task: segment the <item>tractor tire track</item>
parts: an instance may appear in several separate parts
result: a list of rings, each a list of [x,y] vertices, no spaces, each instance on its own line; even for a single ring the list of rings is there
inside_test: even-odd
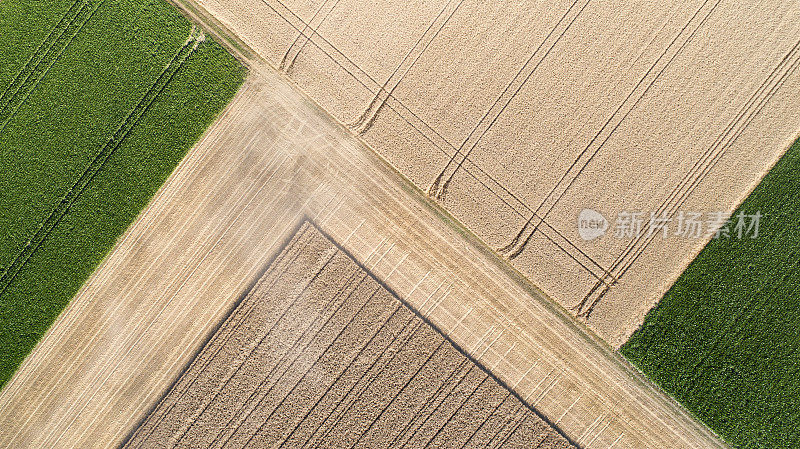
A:
[[[51,68],[59,59],[64,52],[103,2],[98,0],[94,5],[87,0],[80,0],[71,6],[62,19],[46,37],[3,93],[0,99],[0,135],[5,128]],[[80,5],[78,9],[74,10],[76,5]]]
[[[514,259],[522,253],[541,224],[547,217],[558,202],[628,116],[638,105],[659,78],[694,37],[699,29],[704,25],[722,0],[717,0],[705,13],[699,22],[646,85],[645,83],[662,60],[668,55],[670,51],[711,0],[705,0],[666,47],[616,109],[578,155],[550,191],[543,199],[528,220],[509,244],[499,250],[500,254],[504,254],[510,259]],[[592,147],[616,118],[617,120],[594,150],[589,152]],[[579,166],[578,170],[566,183],[558,195],[554,195],[574,169]],[[641,91],[631,103],[630,101],[640,89]],[[544,213],[539,212],[549,203]],[[626,111],[619,116],[624,107]],[[586,160],[579,165],[582,159]],[[629,108],[625,107],[630,102]]]
[[[736,142],[767,103],[795,71],[800,63],[800,40],[787,53],[748,99],[708,149],[702,154],[683,178],[656,209],[655,215],[672,219],[680,208],[731,146]],[[610,267],[610,271],[617,280],[624,275],[656,237],[658,233],[648,236],[644,233],[640,233],[626,247]],[[597,281],[575,308],[580,317],[588,318],[596,306],[608,292],[615,282],[610,282],[604,286]],[[593,295],[602,287],[604,288],[595,296]]]
[[[575,0],[534,51],[511,80],[489,109],[476,124],[459,147],[459,151],[455,152],[428,189],[428,194],[435,199],[442,201],[452,178],[484,136],[502,114],[506,108],[525,85],[530,78],[586,8],[591,0]],[[580,1],[584,3],[571,18],[544,52],[531,67],[531,64],[546,44]],[[480,128],[481,131],[473,141],[472,138]]]
[[[174,77],[181,67],[202,41],[201,37],[193,33],[164,68],[158,77],[120,124],[112,135],[100,149],[78,179],[73,184],[62,197],[60,201],[42,222],[37,227],[37,231],[28,240],[9,265],[5,267],[0,277],[0,298],[5,293],[28,262],[69,211],[72,206],[80,197],[113,154],[122,144],[126,138]]]

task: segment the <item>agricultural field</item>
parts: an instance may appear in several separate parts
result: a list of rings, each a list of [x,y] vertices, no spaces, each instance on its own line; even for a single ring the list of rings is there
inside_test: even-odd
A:
[[[249,77],[221,116],[182,161],[146,209],[142,212],[0,393],[0,447],[119,447],[145,422],[188,369],[234,311],[274,262],[303,223],[310,221],[388,289],[497,379],[502,396],[510,391],[579,448],[725,448],[724,443],[644,379],[611,350],[562,311],[351,134],[334,123],[282,76],[269,67],[250,65]],[[286,352],[275,347],[278,359]]]
[[[769,173],[738,210],[747,213],[761,212],[764,217],[757,238],[738,240],[713,240],[689,266],[655,309],[648,314],[644,324],[622,348],[622,353],[645,373],[734,446],[752,448],[800,448],[800,320],[797,313],[800,302],[798,256],[800,249],[798,230],[800,219],[800,144],[798,141]]]
[[[150,415],[125,444],[123,448],[186,447],[361,447],[476,447],[565,449],[573,446],[495,379],[484,367],[477,366],[438,331],[409,308],[310,223],[306,222],[222,325]]]
[[[239,87],[245,75],[242,65],[165,2],[146,0],[109,0],[41,1],[11,0],[0,2],[0,231],[0,387],[5,384],[25,357],[187,152]]]
[[[615,348],[625,342],[709,238],[643,236],[631,239],[614,235],[616,217],[625,212],[640,213],[675,220],[680,211],[730,211],[737,206],[796,138],[800,123],[800,5],[788,0],[770,2],[705,0],[674,2],[626,0],[613,6],[588,0],[561,1],[483,2],[472,0],[403,1],[383,0],[368,8],[358,0],[230,0],[196,0],[191,2],[215,17],[273,66],[280,69],[339,121],[345,125],[528,278]],[[610,225],[604,236],[589,241],[578,234],[577,218],[583,209],[597,211]]]
[[[517,447],[607,449],[727,449],[731,446],[793,448],[800,442],[799,324],[794,319],[799,215],[800,107],[800,6],[793,1],[625,0],[613,6],[589,0],[486,2],[474,0],[172,0],[78,0],[34,2],[0,3],[0,214],[0,447]],[[736,209],[763,218],[758,234],[714,239],[714,214]]]

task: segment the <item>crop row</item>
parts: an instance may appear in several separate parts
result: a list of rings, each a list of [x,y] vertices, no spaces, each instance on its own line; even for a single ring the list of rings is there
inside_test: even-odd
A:
[[[216,43],[191,30],[191,24],[166,2],[146,0],[82,0],[66,3],[61,0],[18,0],[0,3],[0,38],[9,39],[0,49],[0,102],[4,129],[0,134],[0,259],[0,383],[4,384],[98,264],[237,89],[245,76],[242,67]]]

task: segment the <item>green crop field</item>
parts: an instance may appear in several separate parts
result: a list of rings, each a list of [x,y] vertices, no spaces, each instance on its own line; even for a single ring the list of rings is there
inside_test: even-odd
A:
[[[7,380],[116,241],[236,91],[245,76],[244,68],[222,48],[197,30],[171,6],[160,0],[3,0],[0,9],[0,388]]]
[[[622,353],[647,375],[734,446],[743,448],[796,449],[800,446],[800,293],[800,140],[782,158],[739,209],[748,213],[763,213],[757,239],[713,239],[647,317],[644,324],[622,349]]]

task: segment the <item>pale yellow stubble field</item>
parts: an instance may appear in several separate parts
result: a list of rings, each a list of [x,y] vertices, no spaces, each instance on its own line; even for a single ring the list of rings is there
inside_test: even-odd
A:
[[[621,345],[708,239],[618,239],[610,235],[586,243],[577,233],[576,216],[585,207],[601,212],[612,224],[619,211],[663,212],[674,218],[677,211],[730,211],[743,199],[795,138],[800,122],[797,38],[800,8],[792,2],[683,1],[679,2],[627,1],[611,6],[587,0],[550,2],[480,2],[474,1],[398,2],[238,0],[233,2],[197,1],[273,65],[282,69],[332,115],[348,126],[424,191],[432,188],[434,197],[489,245],[501,250],[524,275],[576,315],[586,315],[587,307],[575,308],[583,300],[594,305],[587,324],[614,346]]]

